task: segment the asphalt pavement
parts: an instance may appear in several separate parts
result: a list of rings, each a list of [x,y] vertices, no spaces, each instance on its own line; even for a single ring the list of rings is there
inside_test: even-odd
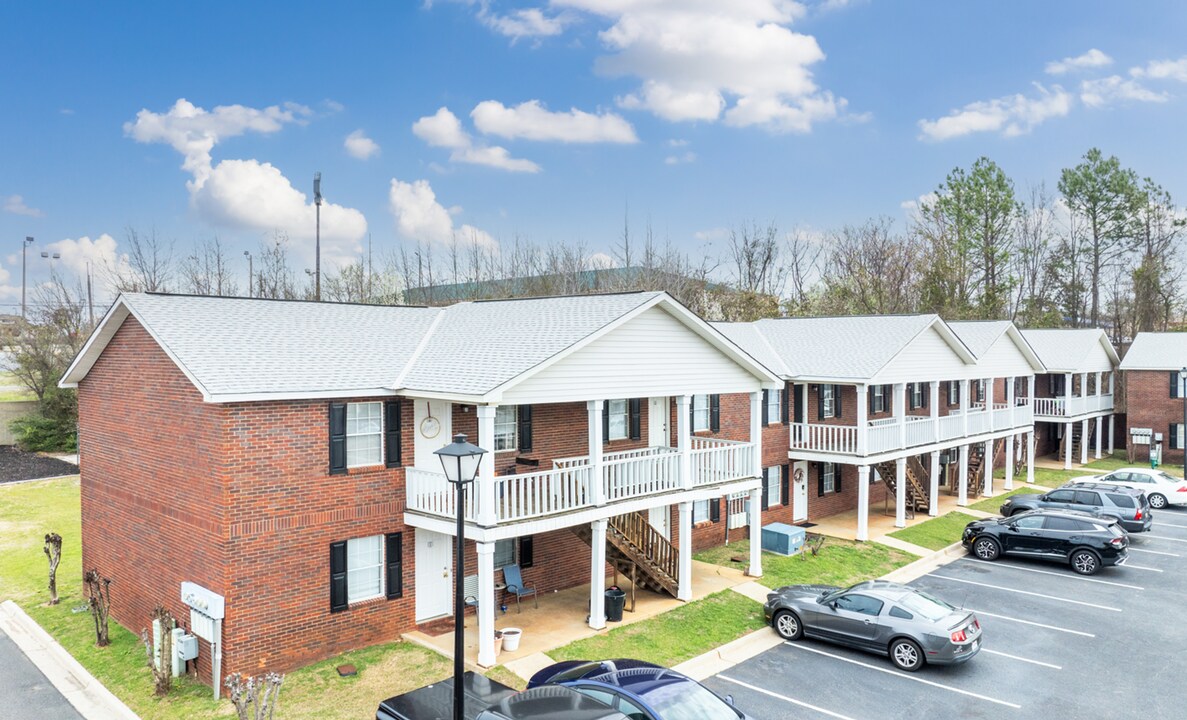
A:
[[[0,707],[0,720],[82,720],[82,717],[46,677],[21,651],[2,629],[0,629]]]

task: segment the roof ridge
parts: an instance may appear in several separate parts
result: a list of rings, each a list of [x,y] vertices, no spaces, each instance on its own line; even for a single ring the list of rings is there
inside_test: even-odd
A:
[[[455,306],[449,306],[440,308],[433,308],[436,313],[431,323],[420,340],[393,383],[391,388],[396,389],[401,387],[416,361],[423,353],[430,339],[434,334],[439,324],[449,308]]]

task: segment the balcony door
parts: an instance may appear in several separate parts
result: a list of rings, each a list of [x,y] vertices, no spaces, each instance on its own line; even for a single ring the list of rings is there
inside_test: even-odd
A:
[[[648,443],[650,447],[667,447],[671,445],[669,428],[670,416],[669,397],[649,397],[648,416]]]

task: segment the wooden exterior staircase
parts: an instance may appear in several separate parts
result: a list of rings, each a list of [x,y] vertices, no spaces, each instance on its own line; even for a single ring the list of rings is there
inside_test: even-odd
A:
[[[917,456],[908,456],[905,470],[906,488],[906,507],[911,513],[918,512],[926,513],[929,509],[930,501],[928,492],[929,482],[929,475]],[[885,483],[890,497],[897,497],[897,475],[896,462],[892,460],[885,462],[879,463],[874,467]]]
[[[982,444],[978,443],[971,448],[969,459],[968,494],[972,497],[980,497],[984,491],[984,461]],[[1004,463],[1005,437],[993,441],[992,451],[993,455],[992,468]]]
[[[1066,460],[1069,449],[1071,454],[1071,459],[1073,463],[1079,463],[1081,456],[1081,443],[1085,440],[1082,436],[1081,430],[1082,422],[1073,422],[1070,435],[1066,432],[1060,442],[1059,452],[1058,456],[1060,460]],[[1096,429],[1097,418],[1090,418],[1088,421],[1088,437],[1090,438],[1094,436]]]
[[[636,578],[636,586],[659,592],[665,592],[676,598],[679,585],[678,552],[674,545],[651,525],[646,514],[636,512],[609,518],[607,529],[607,560],[634,563],[640,572]],[[587,523],[570,529],[587,544],[592,546],[592,530]]]

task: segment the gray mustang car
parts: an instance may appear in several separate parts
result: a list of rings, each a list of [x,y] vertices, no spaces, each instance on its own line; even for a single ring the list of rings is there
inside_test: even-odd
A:
[[[786,586],[770,593],[764,606],[766,620],[782,638],[793,641],[807,636],[889,656],[894,665],[903,670],[916,672],[926,663],[943,664],[963,663],[977,654],[981,646],[981,627],[975,615],[908,586],[887,581],[871,580],[845,588],[817,585]]]

